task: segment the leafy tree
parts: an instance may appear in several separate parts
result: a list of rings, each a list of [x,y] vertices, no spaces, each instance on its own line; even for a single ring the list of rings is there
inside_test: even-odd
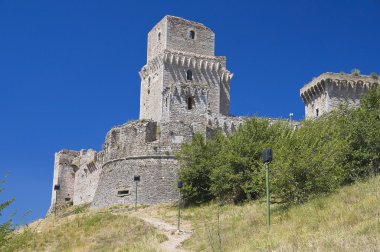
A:
[[[279,125],[271,126],[267,120],[261,120],[256,118],[252,118],[245,123],[242,128],[229,138],[216,156],[217,158],[211,173],[211,191],[213,195],[225,201],[232,201],[237,202],[248,199],[256,199],[262,196],[264,189],[264,174],[261,159],[263,149],[269,147],[275,138],[281,133]]]
[[[345,142],[336,136],[337,130],[337,125],[332,124],[331,115],[315,122],[305,121],[300,129],[289,133],[285,137],[278,139],[274,146],[275,159],[271,166],[273,171],[272,181],[273,187],[273,191],[280,201],[287,203],[301,203],[306,201],[316,195],[330,192],[336,189],[341,183],[343,171],[341,163],[342,156],[345,149]]]
[[[180,179],[185,182],[182,191],[184,199],[188,202],[199,203],[207,201],[213,198],[213,196],[210,191],[211,182],[210,178],[211,170],[212,169],[215,155],[220,152],[220,149],[224,146],[225,138],[221,133],[215,135],[214,140],[206,143],[204,136],[198,132],[193,138],[192,142],[183,145],[180,152],[178,153],[177,157],[180,161],[182,165],[180,176]]]
[[[345,158],[342,164],[345,169],[345,183],[350,183],[363,178],[380,173],[380,86],[378,88],[371,90],[366,96],[362,98],[360,107],[356,109],[347,111],[345,115],[340,118],[341,132],[348,143],[349,148],[346,153]]]

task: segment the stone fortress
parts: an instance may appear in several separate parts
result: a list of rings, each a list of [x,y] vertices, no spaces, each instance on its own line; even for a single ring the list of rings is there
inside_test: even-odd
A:
[[[176,185],[179,165],[174,155],[179,151],[181,144],[190,141],[196,132],[202,133],[206,138],[211,136],[218,130],[229,136],[240,127],[249,117],[233,117],[229,115],[230,103],[230,82],[233,74],[227,70],[225,56],[214,56],[215,35],[211,29],[199,23],[172,16],[165,16],[148,34],[147,64],[138,72],[141,78],[140,119],[113,128],[108,132],[102,149],[99,153],[91,149],[78,151],[62,150],[55,154],[54,172],[50,212],[62,206],[69,205],[89,204],[96,208],[119,204],[134,204],[136,197],[136,187],[138,196],[138,204],[153,204],[176,201],[177,197]],[[301,97],[305,104],[306,118],[314,118],[330,111],[344,100],[353,105],[358,105],[359,94],[367,91],[372,85],[376,85],[376,80],[370,77],[325,73],[312,81],[301,89]],[[135,176],[139,176],[140,180],[136,183]],[[275,121],[280,119],[269,119]]]

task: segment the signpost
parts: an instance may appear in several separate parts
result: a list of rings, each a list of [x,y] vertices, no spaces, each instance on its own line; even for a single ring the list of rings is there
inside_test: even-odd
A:
[[[135,185],[135,211],[137,211],[137,190],[138,182],[140,181],[140,177],[139,175],[135,175],[134,177]]]
[[[178,203],[178,217],[177,230],[180,231],[180,212],[181,196],[181,188],[183,187],[183,183],[182,181],[178,181],[179,196]]]
[[[267,224],[269,228],[270,226],[270,199],[269,180],[269,165],[273,158],[272,157],[272,149],[270,148],[263,150],[263,161],[264,167],[266,171],[266,197],[267,215]]]

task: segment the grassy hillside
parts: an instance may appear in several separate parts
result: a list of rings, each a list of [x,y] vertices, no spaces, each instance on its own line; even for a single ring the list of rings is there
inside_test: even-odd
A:
[[[193,233],[191,238],[184,243],[184,247],[190,251],[219,251],[220,246],[223,251],[380,251],[380,177],[376,177],[367,181],[343,188],[334,194],[317,198],[305,204],[285,209],[275,204],[272,209],[272,225],[269,232],[265,222],[265,204],[256,202],[239,205],[228,205],[220,207],[215,203],[202,206],[183,209],[182,214],[182,227],[189,229],[192,225]],[[128,209],[104,209],[100,211],[90,211],[82,207],[76,207],[69,210],[56,219],[52,217],[33,223],[23,230],[18,232],[5,251],[160,251],[159,246],[167,237],[137,218],[128,215],[133,212]],[[132,215],[157,217],[176,226],[177,209],[173,206],[162,205],[142,209]],[[218,208],[220,213],[218,232]]]
[[[315,199],[305,204],[287,209],[283,209],[278,206],[273,206],[272,217],[272,225],[269,232],[266,225],[265,204],[252,203],[239,206],[229,205],[220,207],[220,230],[218,235],[218,224],[217,217],[218,207],[215,203],[207,206],[185,209],[182,215],[186,221],[191,221],[194,231],[193,237],[185,242],[184,247],[192,251],[219,251],[219,236],[223,251],[359,251],[380,251],[380,176],[364,182],[342,188],[338,193]],[[163,219],[175,223],[176,213],[175,209],[162,208],[158,213]]]
[[[164,235],[159,233],[152,227],[146,224],[139,219],[122,215],[116,215],[111,212],[111,208],[104,211],[89,211],[86,208],[71,208],[71,212],[64,213],[56,219],[52,217],[32,223],[29,227],[23,229],[13,238],[8,246],[0,250],[3,251],[140,251],[157,251],[158,244],[168,238]]]

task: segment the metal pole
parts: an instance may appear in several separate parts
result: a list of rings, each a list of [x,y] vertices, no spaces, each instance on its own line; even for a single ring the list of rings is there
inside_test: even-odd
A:
[[[291,113],[289,114],[290,120],[290,128],[292,129],[293,128],[292,125],[292,121],[293,113]]]
[[[135,211],[137,211],[137,181],[134,183],[136,183],[135,186]]]
[[[179,193],[178,206],[178,213],[177,228],[179,232],[180,230],[180,211],[181,197],[181,193],[179,189]]]
[[[270,199],[269,182],[269,164],[267,163],[265,163],[266,173],[266,196],[267,212],[267,224],[269,228],[270,226]]]

